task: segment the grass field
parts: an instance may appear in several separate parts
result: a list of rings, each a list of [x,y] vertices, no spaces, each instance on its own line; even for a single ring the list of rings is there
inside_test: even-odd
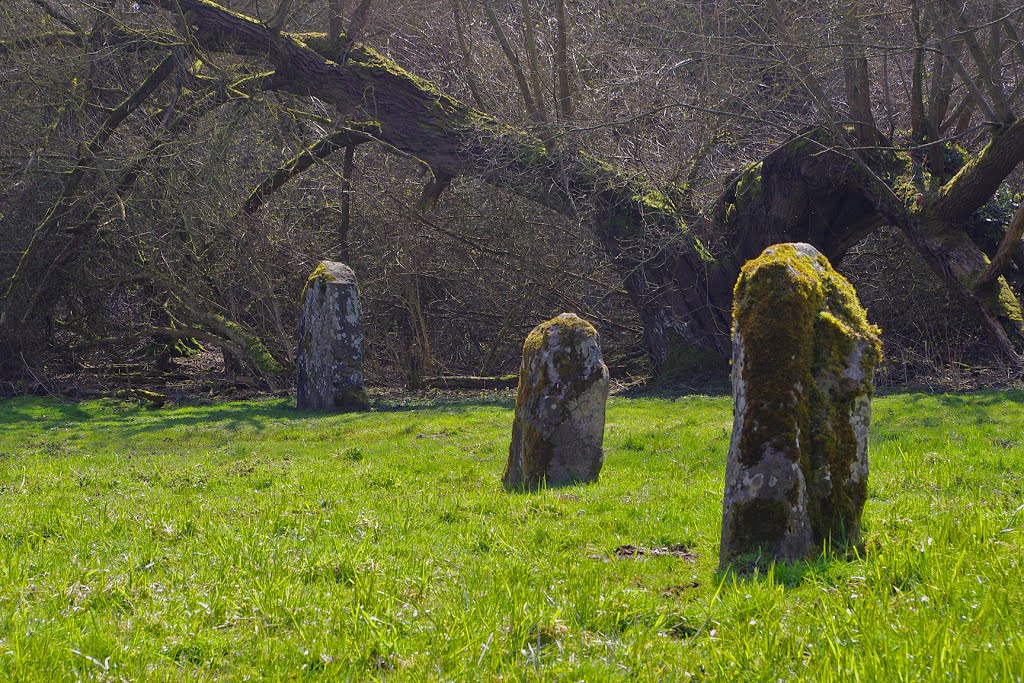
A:
[[[864,556],[850,559],[825,558],[744,577],[717,572],[724,465],[732,420],[729,398],[613,398],[609,405],[605,466],[599,484],[511,495],[499,486],[511,425],[510,403],[501,400],[438,404],[379,404],[373,414],[324,416],[297,412],[283,400],[148,410],[123,402],[0,401],[0,680],[588,680],[1022,680],[1024,670],[1024,393],[986,393],[969,395],[894,395],[875,400]],[[643,549],[675,548],[676,554],[632,553],[625,546]]]

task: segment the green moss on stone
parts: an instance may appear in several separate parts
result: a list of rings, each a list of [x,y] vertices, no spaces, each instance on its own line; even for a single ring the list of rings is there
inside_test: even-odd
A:
[[[566,412],[573,401],[604,375],[600,372],[587,376],[587,358],[584,351],[586,341],[597,337],[597,331],[589,322],[577,316],[562,314],[535,327],[527,337],[523,346],[523,364],[520,372],[516,403],[516,414],[513,439],[519,438],[522,475],[521,489],[533,490],[542,487],[554,454],[554,444],[533,419],[545,401],[555,401]],[[558,338],[553,370],[557,377],[548,377],[549,367],[538,367],[541,354],[551,353],[552,337],[556,334]],[[518,477],[509,468],[517,466],[510,457],[502,479],[506,482],[518,481]],[[553,389],[567,386],[571,390],[553,397],[545,393]]]
[[[857,456],[857,441],[850,419],[854,398],[871,392],[871,374],[881,358],[880,330],[870,324],[851,284],[831,267],[825,256],[802,254],[792,244],[775,245],[744,266],[734,292],[734,326],[742,335],[744,353],[742,370],[748,419],[743,422],[739,446],[740,462],[747,466],[756,465],[768,450],[784,453],[804,470],[809,490],[808,513],[816,538],[830,538],[856,524],[865,495],[854,486],[844,490],[839,478],[848,476]],[[814,481],[817,472],[827,471],[838,481],[818,485]],[[854,358],[860,344],[860,367],[851,369],[847,366]],[[829,495],[822,493],[824,485],[834,486]]]
[[[736,506],[730,519],[730,536],[736,540],[737,547],[751,548],[752,552],[756,548],[769,548],[783,537],[789,517],[789,509],[785,500],[755,499]]]
[[[581,349],[587,340],[597,337],[597,331],[589,322],[577,316],[563,314],[545,322],[533,329],[524,342],[523,351],[523,359],[531,359],[540,353],[553,334],[557,334],[559,338],[558,345],[562,351],[557,355],[555,368],[558,382],[565,382],[571,378],[581,378],[585,376],[586,357]],[[548,384],[543,373],[537,373],[533,389],[540,392]],[[572,384],[577,390],[573,395],[564,397],[566,401],[581,393],[590,385],[586,382],[573,382]],[[528,400],[536,397],[527,395]]]
[[[323,263],[319,263],[307,279],[307,282],[316,279],[323,279],[328,282],[335,282],[335,277],[331,274],[330,269]]]
[[[364,388],[352,388],[350,387],[343,390],[339,395],[335,396],[335,407],[343,411],[362,411],[369,407],[369,398]]]
[[[316,267],[309,275],[304,285],[300,295],[300,300],[305,301],[308,288],[318,280],[322,280],[328,283],[336,281],[326,264],[320,263]]]
[[[758,419],[744,421],[740,442],[741,462],[747,466],[755,465],[768,447],[786,454],[792,452],[800,431],[807,433],[811,419],[803,393],[813,384],[811,369],[813,354],[813,322],[821,297],[817,275],[810,264],[790,245],[779,245],[744,265],[734,291],[734,329],[741,333],[745,351],[742,370],[745,376],[755,379],[746,382],[746,399],[749,413]],[[785,311],[783,321],[777,317]]]

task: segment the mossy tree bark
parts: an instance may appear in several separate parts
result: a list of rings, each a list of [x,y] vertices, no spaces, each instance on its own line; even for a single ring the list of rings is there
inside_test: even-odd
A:
[[[728,356],[732,288],[742,264],[775,242],[810,242],[832,261],[839,261],[850,247],[881,224],[902,227],[942,279],[991,334],[1008,359],[1017,364],[1024,345],[1019,302],[1003,281],[994,295],[975,292],[971,284],[985,269],[989,258],[970,237],[970,216],[988,201],[1009,173],[1024,159],[1024,124],[1011,122],[994,125],[991,143],[948,182],[932,181],[923,161],[889,148],[868,152],[856,149],[855,136],[815,129],[795,137],[733,179],[709,211],[685,222],[682,193],[667,192],[583,152],[560,149],[556,158],[537,137],[506,125],[450,97],[368,47],[323,34],[286,34],[206,0],[143,0],[147,4],[183,12],[201,46],[269,60],[276,70],[272,86],[292,93],[314,96],[336,107],[345,118],[371,120],[376,139],[427,164],[436,176],[472,175],[508,189],[570,216],[586,205],[599,240],[623,276],[626,287],[643,320],[646,340],[657,370],[668,373],[675,359],[688,358],[687,347]],[[705,244],[700,235],[716,235],[715,244]]]

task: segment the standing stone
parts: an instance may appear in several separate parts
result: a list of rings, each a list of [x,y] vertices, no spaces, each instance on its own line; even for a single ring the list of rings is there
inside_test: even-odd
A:
[[[880,329],[870,324],[851,284],[832,268],[827,259],[809,244],[775,244],[743,267],[735,288],[733,310],[733,367],[734,423],[727,465],[720,560],[723,567],[740,555],[755,553],[787,562],[807,558],[821,551],[826,544],[854,544],[859,538],[868,477],[867,440],[874,371],[881,357]]]
[[[541,324],[530,333],[524,343],[510,450],[503,478],[505,488],[511,490],[535,490],[543,486],[556,486],[596,481],[603,463],[603,438],[606,402],[609,389],[609,374],[601,356],[598,334],[592,325],[576,315],[566,313]]]
[[[310,275],[303,290],[303,304],[299,326],[299,347],[297,359],[297,407],[301,409],[326,410],[359,410],[367,406],[363,375],[363,334],[356,276],[351,268],[341,263],[322,261]]]

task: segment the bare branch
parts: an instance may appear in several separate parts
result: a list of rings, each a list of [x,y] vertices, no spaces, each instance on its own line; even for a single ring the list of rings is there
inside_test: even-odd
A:
[[[361,0],[359,4],[354,11],[345,35],[345,50],[341,60],[339,63],[343,65],[347,63],[349,57],[353,46],[360,39],[366,23],[369,9],[373,0]]]
[[[474,69],[469,48],[464,29],[464,24],[461,11],[461,0],[451,0],[453,16],[457,39],[464,65],[467,84],[474,102],[479,109],[486,111],[486,107],[474,74]]]
[[[838,124],[841,119],[831,105],[830,101],[817,79],[811,71],[802,56],[791,51],[787,46],[799,44],[789,36],[789,28],[776,0],[767,0],[766,5],[779,32],[783,39],[783,43],[780,47],[795,75],[810,94],[816,105],[836,132],[839,132]]]
[[[524,29],[524,41],[532,88],[538,116],[541,122],[546,122],[548,118],[544,101],[544,92],[541,84],[538,52],[534,27],[534,22],[530,5],[530,0],[521,0],[521,7],[523,15]]]
[[[915,43],[910,92],[910,109],[911,135],[913,139],[919,142],[926,136],[927,119],[925,114],[924,93],[924,74],[925,40],[923,21],[920,8],[920,0],[911,0],[912,20],[915,37]]]
[[[483,0],[484,10],[501,48],[507,59],[516,81],[527,112],[531,119],[538,123],[543,123],[544,120],[533,97],[524,71],[517,55],[508,40],[500,21],[494,11],[491,0]]]
[[[8,41],[0,41],[0,56],[8,55],[32,49],[50,47],[58,45],[67,45],[82,46],[84,42],[80,34],[70,31],[59,31],[55,32],[49,32]]]
[[[262,207],[270,195],[294,177],[302,173],[318,161],[325,158],[341,148],[354,146],[372,140],[370,136],[365,133],[348,128],[333,132],[302,151],[266,177],[254,188],[243,205],[240,214],[251,215]]]
[[[352,179],[354,171],[354,158],[355,144],[350,144],[345,147],[342,166],[341,199],[341,212],[339,230],[339,255],[342,261],[348,262],[349,257],[349,241],[351,218],[352,194]]]
[[[852,3],[848,12],[841,17],[840,24],[844,39],[843,52],[843,67],[847,101],[854,122],[854,136],[860,145],[867,147],[878,143],[878,132],[872,111],[871,100],[871,89],[869,67],[864,48],[864,43],[859,19],[856,14],[858,7],[857,3]]]
[[[562,122],[568,122],[573,119],[573,108],[568,57],[569,32],[565,9],[565,0],[556,0],[555,4],[556,14],[556,33],[555,63],[557,83],[557,95],[558,109]]]
[[[280,0],[279,4],[271,18],[266,24],[269,29],[274,33],[278,33],[283,30],[290,16],[291,6],[294,0]]]
[[[46,0],[31,0],[31,2],[42,9],[48,15],[56,20],[67,28],[79,35],[84,35],[83,29],[79,24],[69,17],[50,5]]]
[[[345,0],[329,0],[329,11],[328,34],[329,38],[332,42],[337,41],[342,32],[344,17],[344,12]]]
[[[971,92],[979,106],[983,109],[989,121],[996,123],[1006,123],[1005,114],[1005,99],[998,90],[998,100],[994,100],[994,106],[985,96],[983,90],[988,89],[991,96],[994,91],[992,85],[985,76],[987,63],[983,54],[976,54],[977,44],[976,38],[972,40],[968,39],[968,35],[974,38],[970,30],[963,32],[964,39],[981,73],[982,86],[968,71],[959,57],[947,33],[943,28],[944,23],[931,4],[926,2],[925,8],[931,18],[943,52],[948,62]],[[988,68],[989,78],[992,72]],[[975,48],[970,47],[973,41]]]
[[[993,104],[997,118],[993,119],[1001,123],[1009,123],[1013,120],[1013,116],[1008,105],[1001,81],[998,75],[997,62],[990,61],[980,43],[970,20],[969,6],[966,2],[953,4],[953,0],[946,0],[950,8],[950,13],[954,14],[961,28],[961,35],[978,69],[982,83],[988,92]],[[993,27],[997,28],[1000,22],[993,22]],[[998,52],[994,55],[998,60]]]
[[[96,156],[113,133],[130,114],[140,107],[174,70],[175,60],[173,55],[167,55],[135,91],[129,94],[107,117],[95,135],[83,148],[67,177],[61,192],[43,219],[36,227],[9,285],[6,296],[8,307],[11,302],[11,293],[22,278],[24,269],[37,244],[57,225],[72,203],[76,192]],[[42,290],[41,284],[29,301],[26,311],[19,321],[23,326],[35,305],[35,299]]]

